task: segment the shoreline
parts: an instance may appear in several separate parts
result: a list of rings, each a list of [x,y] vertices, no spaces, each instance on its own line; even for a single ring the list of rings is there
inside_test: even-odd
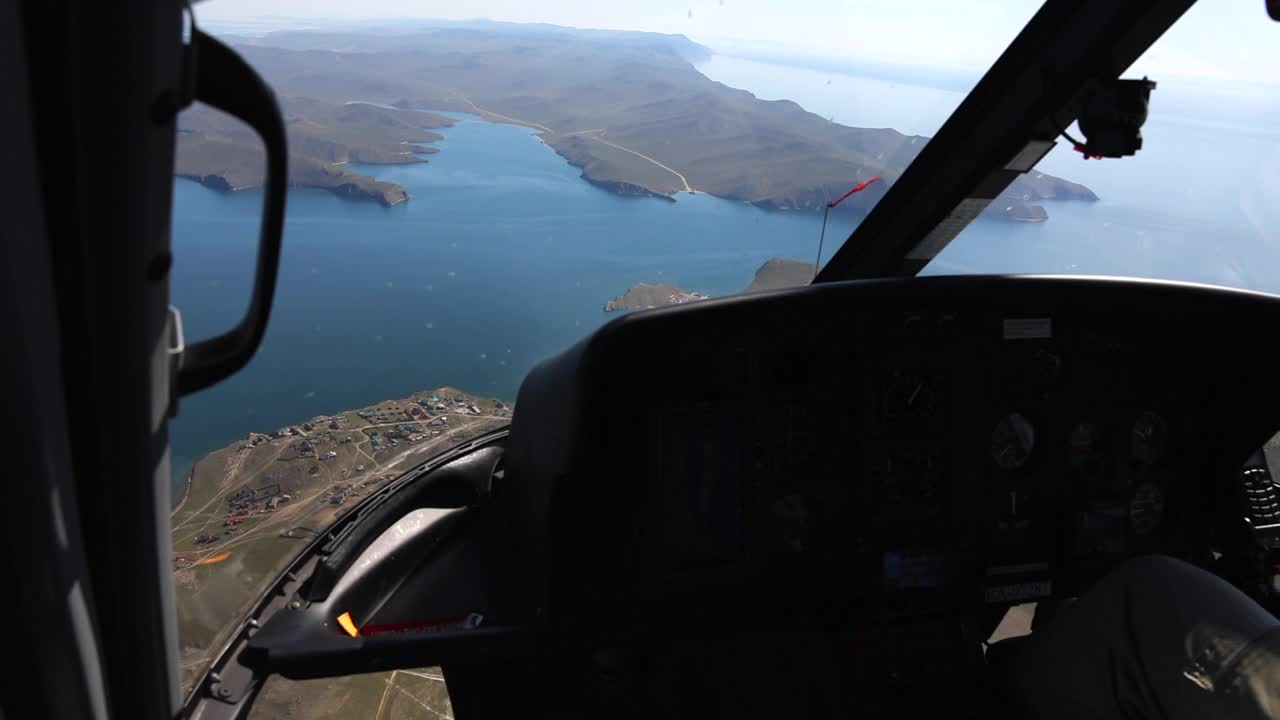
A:
[[[251,428],[237,435],[230,440],[199,453],[186,474],[185,488],[181,499],[171,508],[171,518],[179,512],[191,493],[195,472],[199,464],[211,455],[241,442],[254,435],[270,435]],[[336,417],[357,413],[361,410],[385,403],[398,402],[404,398],[384,398],[353,409],[343,409],[328,413],[315,414],[309,418],[286,423],[283,427],[299,427],[306,424],[318,424]],[[420,390],[410,394],[416,394],[449,390],[469,397],[486,401],[499,401],[509,407],[514,406],[514,400],[495,396],[484,396],[461,389],[451,385],[445,385],[429,390]]]
[[[196,467],[203,457],[193,462],[187,474],[185,489],[181,499],[175,504],[171,510],[171,519],[177,514],[188,499],[190,495]]]

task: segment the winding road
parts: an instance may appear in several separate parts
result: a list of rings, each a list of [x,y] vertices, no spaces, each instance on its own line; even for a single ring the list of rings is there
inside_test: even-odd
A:
[[[624,147],[603,139],[603,132],[598,136],[588,136],[593,139],[604,144],[634,155],[648,161],[653,164],[673,174],[680,179],[684,186],[683,192],[694,192],[694,188],[689,183],[684,175],[673,169],[648,156],[633,150]]]
[[[695,191],[683,174],[649,156],[604,139],[603,135],[607,132],[606,128],[594,128],[563,133],[564,136],[571,136],[584,135],[596,141],[622,151],[629,153],[647,161],[679,178],[683,186],[682,191],[687,192]],[[455,91],[460,98],[479,114],[489,116],[517,124],[535,128],[554,135],[558,133],[545,125],[500,114],[480,107],[462,92]]]
[[[555,131],[543,125],[536,123],[504,115],[481,108],[472,101],[463,93],[457,92],[458,96],[465,102],[471,106],[477,113],[494,117],[513,123],[537,128],[546,132],[555,134]]]

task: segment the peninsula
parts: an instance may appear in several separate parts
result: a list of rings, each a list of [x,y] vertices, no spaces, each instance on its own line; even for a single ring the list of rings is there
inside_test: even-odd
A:
[[[282,100],[289,146],[289,178],[291,186],[321,188],[355,199],[371,199],[389,207],[409,199],[406,191],[397,184],[374,179],[345,167],[349,163],[380,164],[402,164],[427,162],[423,156],[439,150],[426,144],[443,138],[428,129],[452,126],[451,118],[425,112],[360,103],[336,103],[297,97]],[[232,191],[260,187],[264,180],[265,160],[260,141],[248,126],[207,106],[194,106],[179,116],[175,174],[219,190]]]
[[[779,258],[771,258],[758,268],[751,283],[742,292],[749,292],[769,290],[807,285],[813,280],[815,273],[813,262]]]
[[[696,190],[770,209],[816,211],[856,181],[878,175],[885,179],[843,204],[864,211],[878,201],[929,139],[886,128],[857,128],[832,122],[786,100],[767,101],[709,79],[695,68],[711,51],[679,35],[570,29],[553,26],[476,22],[411,29],[349,32],[283,31],[256,37],[227,38],[286,100],[291,140],[316,136],[363,149],[350,160],[363,162],[420,161],[424,128],[445,126],[449,119],[407,109],[468,112],[492,121],[526,126],[591,182],[618,194],[670,197]],[[1015,220],[1045,220],[1044,200],[1097,200],[1088,187],[1034,171],[1018,178],[987,211],[992,216]],[[402,190],[334,166],[345,156],[315,152],[295,141],[300,168],[297,182],[393,204],[404,199]],[[241,187],[253,179],[216,164],[217,159],[238,157],[226,147],[186,153],[179,143],[180,171],[205,182]],[[352,100],[369,101],[388,115],[347,119],[331,112]],[[362,151],[408,142],[399,156]],[[357,129],[355,142],[337,141],[351,127]],[[324,130],[312,133],[312,120]]]

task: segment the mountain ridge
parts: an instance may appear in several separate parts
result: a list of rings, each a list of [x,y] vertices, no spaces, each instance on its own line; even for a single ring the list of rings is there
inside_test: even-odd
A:
[[[547,145],[580,170],[583,179],[617,193],[670,197],[691,189],[773,210],[816,210],[858,181],[877,175],[884,179],[841,205],[865,212],[879,200],[929,139],[887,128],[859,128],[831,122],[788,100],[766,100],[707,78],[693,64],[707,49],[679,35],[500,25],[500,30],[437,27],[399,34],[286,31],[243,40],[237,48],[284,97],[338,105],[355,99],[426,111],[458,111],[533,128]],[[1097,200],[1093,192],[1081,184],[1035,172],[1019,177],[990,207],[987,214],[1022,220],[1043,220],[1049,213],[1036,203],[1042,200]]]

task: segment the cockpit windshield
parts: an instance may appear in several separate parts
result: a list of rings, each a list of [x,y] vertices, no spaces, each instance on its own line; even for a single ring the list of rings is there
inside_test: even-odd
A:
[[[241,54],[275,90],[288,128],[290,179],[283,257],[273,315],[261,350],[243,373],[184,401],[171,430],[174,473],[173,556],[184,684],[193,683],[250,603],[304,546],[361,499],[422,460],[509,423],[520,383],[532,366],[624,312],[807,283],[885,195],[1037,9],[1037,2],[881,2],[710,0],[643,3],[477,1],[461,3],[212,0],[195,8],[198,24]],[[1279,29],[1256,3],[1203,0],[1125,75],[1156,80],[1142,151],[1126,159],[1084,160],[1065,140],[1007,188],[923,272],[935,274],[1033,272],[1140,275],[1280,292],[1280,101],[1274,69]],[[180,115],[174,181],[172,294],[190,337],[207,337],[240,317],[251,279],[263,184],[262,150],[251,130],[207,107],[195,106]],[[434,671],[415,672],[327,687],[347,713],[381,717],[388,701],[413,717],[448,716]],[[319,712],[318,695],[268,688],[264,706]],[[669,363],[698,363],[673,346]]]
[[[1124,275],[1206,283],[1280,293],[1280,191],[1280,76],[1264,58],[1276,58],[1277,27],[1256,4],[1200,1],[1125,73],[1125,77],[1148,77],[1158,82],[1143,131],[1143,149],[1124,159],[1084,160],[1065,139],[1031,171],[1064,176],[1087,187],[1097,200],[1071,203],[1052,198],[1039,203],[1046,209],[1047,220],[1034,223],[974,222],[926,268],[925,273],[1038,273]]]

